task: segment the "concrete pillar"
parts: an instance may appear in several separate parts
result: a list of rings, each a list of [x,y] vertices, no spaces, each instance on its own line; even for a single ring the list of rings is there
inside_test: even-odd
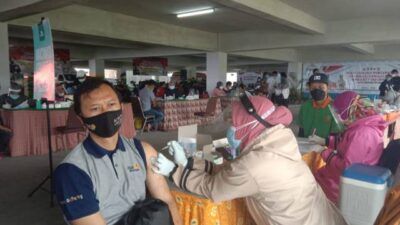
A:
[[[290,81],[291,83],[291,87],[295,87],[300,89],[302,77],[302,63],[300,62],[289,62],[288,65],[288,69],[287,73]]]
[[[105,64],[103,59],[96,59],[94,58],[89,60],[89,75],[95,77],[99,77],[104,78],[104,74]]]
[[[9,59],[9,51],[8,30],[8,25],[5,23],[0,23],[0,94],[2,94],[7,93],[10,86],[10,78]]]
[[[219,52],[210,52],[206,54],[207,58],[206,62],[207,78],[207,90],[211,95],[212,90],[215,88],[218,81],[226,82],[227,64],[227,53]]]

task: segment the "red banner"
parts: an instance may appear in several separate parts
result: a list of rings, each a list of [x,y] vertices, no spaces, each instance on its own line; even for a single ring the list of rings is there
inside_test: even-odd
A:
[[[137,58],[133,59],[133,71],[134,75],[152,75],[161,76],[167,75],[168,58],[151,57],[147,57],[145,58]]]

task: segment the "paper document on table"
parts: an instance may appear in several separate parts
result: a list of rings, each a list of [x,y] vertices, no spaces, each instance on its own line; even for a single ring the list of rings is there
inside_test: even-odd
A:
[[[308,138],[297,137],[296,139],[298,144],[311,144]]]
[[[215,140],[212,142],[214,147],[217,148],[230,146],[229,145],[227,138],[223,138],[221,139]]]
[[[196,139],[197,133],[197,124],[192,124],[194,125],[180,126],[178,128],[178,142],[180,142],[182,138],[192,138]]]

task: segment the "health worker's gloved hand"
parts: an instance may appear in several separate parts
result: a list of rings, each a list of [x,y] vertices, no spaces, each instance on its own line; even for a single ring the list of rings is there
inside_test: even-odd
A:
[[[169,141],[167,145],[169,146],[168,150],[170,155],[172,155],[174,159],[174,162],[184,167],[187,165],[188,160],[187,160],[185,152],[182,146],[176,141]]]
[[[163,154],[159,153],[158,154],[157,158],[155,157],[151,158],[152,169],[155,173],[163,175],[168,177],[176,165],[175,163],[166,158]]]
[[[312,135],[308,137],[308,140],[313,143],[323,146],[327,145],[326,144],[326,140],[323,138],[316,135]]]

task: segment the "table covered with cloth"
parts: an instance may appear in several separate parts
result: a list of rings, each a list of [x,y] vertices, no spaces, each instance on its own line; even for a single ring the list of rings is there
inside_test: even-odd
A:
[[[48,144],[47,127],[46,110],[25,109],[21,110],[10,110],[0,109],[0,115],[5,126],[8,127],[13,131],[13,135],[10,141],[9,149],[11,157],[19,156],[40,155],[48,153]],[[65,126],[68,115],[68,109],[50,109],[50,117],[52,149],[54,151],[70,149],[74,148],[86,135],[77,135],[76,133],[68,134],[58,134],[56,131],[56,127]],[[132,109],[129,102],[129,104],[124,104],[123,111],[123,122],[120,131],[121,134],[129,138],[135,137],[135,130],[133,124],[133,116]]]
[[[175,199],[180,215],[181,215],[185,225],[255,225],[255,224],[248,211],[244,199],[236,199],[219,203],[215,203],[208,199],[193,195],[177,190],[172,190],[171,192]],[[313,173],[320,168],[325,165],[325,163],[319,153],[312,151],[303,155],[303,159]]]
[[[180,215],[181,215],[185,225],[251,225],[255,224],[247,210],[244,199],[236,199],[219,203],[215,203],[208,199],[203,198],[175,190],[171,192],[175,199]]]
[[[206,112],[207,103],[209,99],[199,99],[197,100],[183,100],[161,101],[157,101],[157,106],[161,108],[161,110],[164,114],[164,120],[161,126],[162,129],[167,131],[176,129],[180,126],[183,126],[193,124],[203,125],[212,123],[217,117],[221,112],[221,107],[220,100],[218,100],[214,116],[205,117],[195,116],[196,112]]]

